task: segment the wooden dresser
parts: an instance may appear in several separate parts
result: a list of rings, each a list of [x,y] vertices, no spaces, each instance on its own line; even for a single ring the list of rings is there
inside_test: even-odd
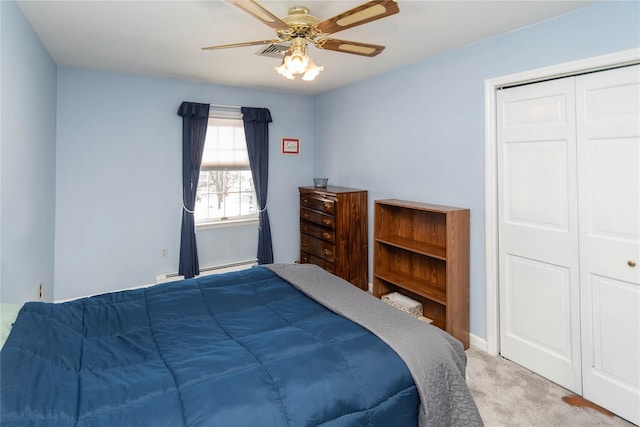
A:
[[[320,189],[309,187],[299,187],[300,199],[300,263],[311,263],[319,266],[364,290],[368,290],[368,236],[367,191],[333,186]]]

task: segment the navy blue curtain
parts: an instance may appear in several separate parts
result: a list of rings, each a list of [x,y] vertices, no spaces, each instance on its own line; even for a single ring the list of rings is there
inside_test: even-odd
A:
[[[188,279],[200,274],[196,242],[194,214],[196,195],[208,121],[209,111],[209,104],[183,102],[177,113],[183,117],[183,152],[182,156],[183,178],[183,201],[180,254],[179,261],[179,274]]]
[[[273,253],[270,226],[267,209],[268,165],[269,142],[268,125],[272,120],[269,109],[263,108],[259,108],[241,107],[243,118],[245,134],[250,165],[259,206],[259,231],[257,257],[259,264],[268,264],[273,263]]]

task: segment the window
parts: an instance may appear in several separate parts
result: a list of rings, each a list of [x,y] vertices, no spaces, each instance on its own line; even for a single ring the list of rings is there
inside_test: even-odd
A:
[[[211,111],[209,118],[197,192],[194,217],[197,225],[210,224],[220,224],[248,220],[258,220],[258,209],[251,170],[250,168],[242,119],[240,113],[220,112]]]

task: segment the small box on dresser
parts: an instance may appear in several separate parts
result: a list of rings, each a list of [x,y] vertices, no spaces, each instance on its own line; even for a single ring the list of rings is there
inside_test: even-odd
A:
[[[300,263],[313,263],[364,290],[368,290],[368,234],[367,191],[342,187],[330,186],[323,188],[307,187],[299,187],[300,199]]]

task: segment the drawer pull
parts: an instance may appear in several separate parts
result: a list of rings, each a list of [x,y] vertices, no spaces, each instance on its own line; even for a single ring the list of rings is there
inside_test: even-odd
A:
[[[331,233],[326,232],[325,231],[322,235],[324,239],[331,239],[332,235]]]
[[[309,202],[309,198],[308,196],[304,196],[302,200],[303,200],[304,203],[308,203]]]
[[[328,249],[324,249],[323,252],[323,253],[325,256],[329,256],[333,255],[332,251]]]
[[[331,219],[323,219],[323,224],[327,225],[331,225],[333,222],[333,220]]]
[[[328,211],[333,211],[333,203],[327,202],[326,201],[323,205],[325,210]]]
[[[303,216],[305,219],[309,218],[309,214],[305,212],[304,214],[303,212]]]

